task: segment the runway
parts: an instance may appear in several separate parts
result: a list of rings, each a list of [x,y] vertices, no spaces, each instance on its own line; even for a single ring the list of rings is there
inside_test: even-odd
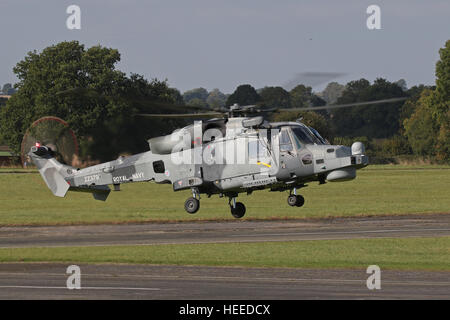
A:
[[[405,237],[450,236],[450,214],[434,214],[432,215],[418,215],[358,218],[344,218],[276,221],[236,221],[214,222],[153,223],[110,225],[55,226],[47,227],[0,227],[0,248],[23,247],[93,246],[114,245],[144,245],[167,244],[210,243],[315,240],[393,237]]]
[[[365,269],[319,270],[306,269],[185,266],[104,264],[97,265],[81,264],[81,290],[69,290],[66,286],[68,264],[54,263],[2,263],[0,267],[0,299],[191,299],[195,300],[216,299],[232,300],[237,299],[280,299],[284,300],[297,299],[450,299],[450,272],[382,270],[382,290],[369,290],[366,285],[367,275]],[[450,236],[450,214],[435,214],[388,217],[346,218],[274,221],[237,221],[215,222],[153,223],[138,224],[40,227],[0,227],[0,248],[27,247],[142,245],[201,243],[252,242],[275,241],[403,237],[431,237]]]
[[[38,264],[14,264],[0,264],[0,299],[167,299],[212,300],[216,299],[231,300],[237,299],[252,300],[266,299],[270,300],[319,299],[450,299],[450,277],[448,272],[432,272],[382,271],[381,290],[369,290],[365,284],[369,275],[363,270],[332,270],[241,268],[235,267],[162,266],[118,265],[80,265],[81,273],[81,289],[68,290],[66,282],[68,276],[65,272],[68,265],[48,263]]]

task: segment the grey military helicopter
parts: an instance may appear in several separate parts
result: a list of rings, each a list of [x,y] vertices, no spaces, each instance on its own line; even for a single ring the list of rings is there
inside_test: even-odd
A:
[[[295,122],[267,122],[262,115],[272,112],[318,110],[395,102],[406,98],[393,98],[381,100],[319,107],[283,109],[279,108],[265,109],[255,105],[245,106],[234,105],[226,110],[176,114],[144,114],[140,116],[169,118],[184,117],[197,119],[211,118],[207,120],[197,121],[168,135],[148,139],[149,151],[81,169],[57,162],[51,147],[36,142],[28,154],[49,188],[55,196],[64,197],[68,191],[75,191],[92,193],[95,199],[105,201],[111,191],[110,184],[116,192],[120,190],[120,185],[124,183],[152,181],[161,184],[171,184],[174,191],[191,190],[193,195],[185,201],[184,208],[190,214],[196,213],[200,207],[200,195],[204,194],[208,196],[217,195],[228,198],[231,213],[234,218],[242,218],[246,211],[244,204],[235,200],[240,193],[250,194],[257,190],[288,191],[287,204],[293,207],[302,207],[305,200],[297,191],[315,180],[320,184],[353,180],[356,176],[356,170],[367,166],[369,162],[364,146],[361,142],[354,142],[351,147],[339,145],[332,145],[313,128],[307,126],[299,120]]]

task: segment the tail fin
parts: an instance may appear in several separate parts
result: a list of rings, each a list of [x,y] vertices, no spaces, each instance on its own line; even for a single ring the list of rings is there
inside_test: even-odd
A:
[[[110,192],[110,188],[106,185],[84,186],[71,186],[66,178],[69,179],[72,174],[77,171],[77,169],[60,163],[54,158],[54,153],[49,147],[37,145],[32,147],[28,154],[33,162],[36,166],[47,185],[54,195],[60,197],[64,197],[69,190],[79,192],[87,192],[93,195],[94,199],[104,201],[106,200]]]
[[[54,195],[60,197],[64,197],[71,186],[68,183],[64,178],[66,174],[68,169],[70,170],[75,169],[71,167],[64,165],[60,163],[54,158],[52,150],[45,146],[35,145],[37,146],[33,146],[28,154],[33,162],[36,166],[47,185]]]

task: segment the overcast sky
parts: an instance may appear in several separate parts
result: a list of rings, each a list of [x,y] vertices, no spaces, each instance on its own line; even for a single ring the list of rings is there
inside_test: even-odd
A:
[[[128,74],[132,72],[141,74],[148,78],[168,79],[169,85],[183,91],[196,87],[217,88],[230,94],[238,84],[249,83],[258,88],[268,85],[283,85],[298,73],[313,72],[345,73],[335,80],[342,83],[364,77],[370,80],[381,77],[394,81],[404,77],[409,87],[421,83],[433,85],[435,64],[439,57],[438,51],[450,37],[450,0],[391,0],[387,1],[363,0],[281,0],[277,1],[261,0],[163,0],[159,1],[117,0],[39,0],[0,0],[0,24],[1,36],[0,59],[0,84],[17,81],[11,68],[31,50],[41,50],[47,46],[66,40],[77,40],[89,47],[96,44],[119,49],[122,58],[117,67]],[[66,26],[66,8],[73,3],[81,8],[81,30],[69,30]],[[381,7],[381,30],[369,30],[366,25],[367,15],[366,10],[371,3]],[[324,86],[316,85],[316,91]]]

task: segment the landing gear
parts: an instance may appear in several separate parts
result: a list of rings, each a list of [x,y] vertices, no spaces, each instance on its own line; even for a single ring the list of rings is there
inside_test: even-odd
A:
[[[200,206],[200,202],[198,199],[191,197],[186,200],[184,206],[185,210],[189,213],[192,214],[196,213],[199,210]]]
[[[200,197],[197,189],[192,189],[192,192],[193,196],[185,201],[184,207],[187,212],[191,214],[193,214],[197,212],[199,210],[200,206],[200,200],[199,202]]]
[[[304,205],[305,201],[304,197],[296,194],[296,190],[294,187],[293,194],[291,193],[288,197],[287,201],[290,206],[295,206],[300,207]]]
[[[245,205],[244,204],[240,202],[236,202],[236,198],[231,198],[230,201],[230,207],[232,216],[238,219],[241,218],[245,215],[246,209]]]

